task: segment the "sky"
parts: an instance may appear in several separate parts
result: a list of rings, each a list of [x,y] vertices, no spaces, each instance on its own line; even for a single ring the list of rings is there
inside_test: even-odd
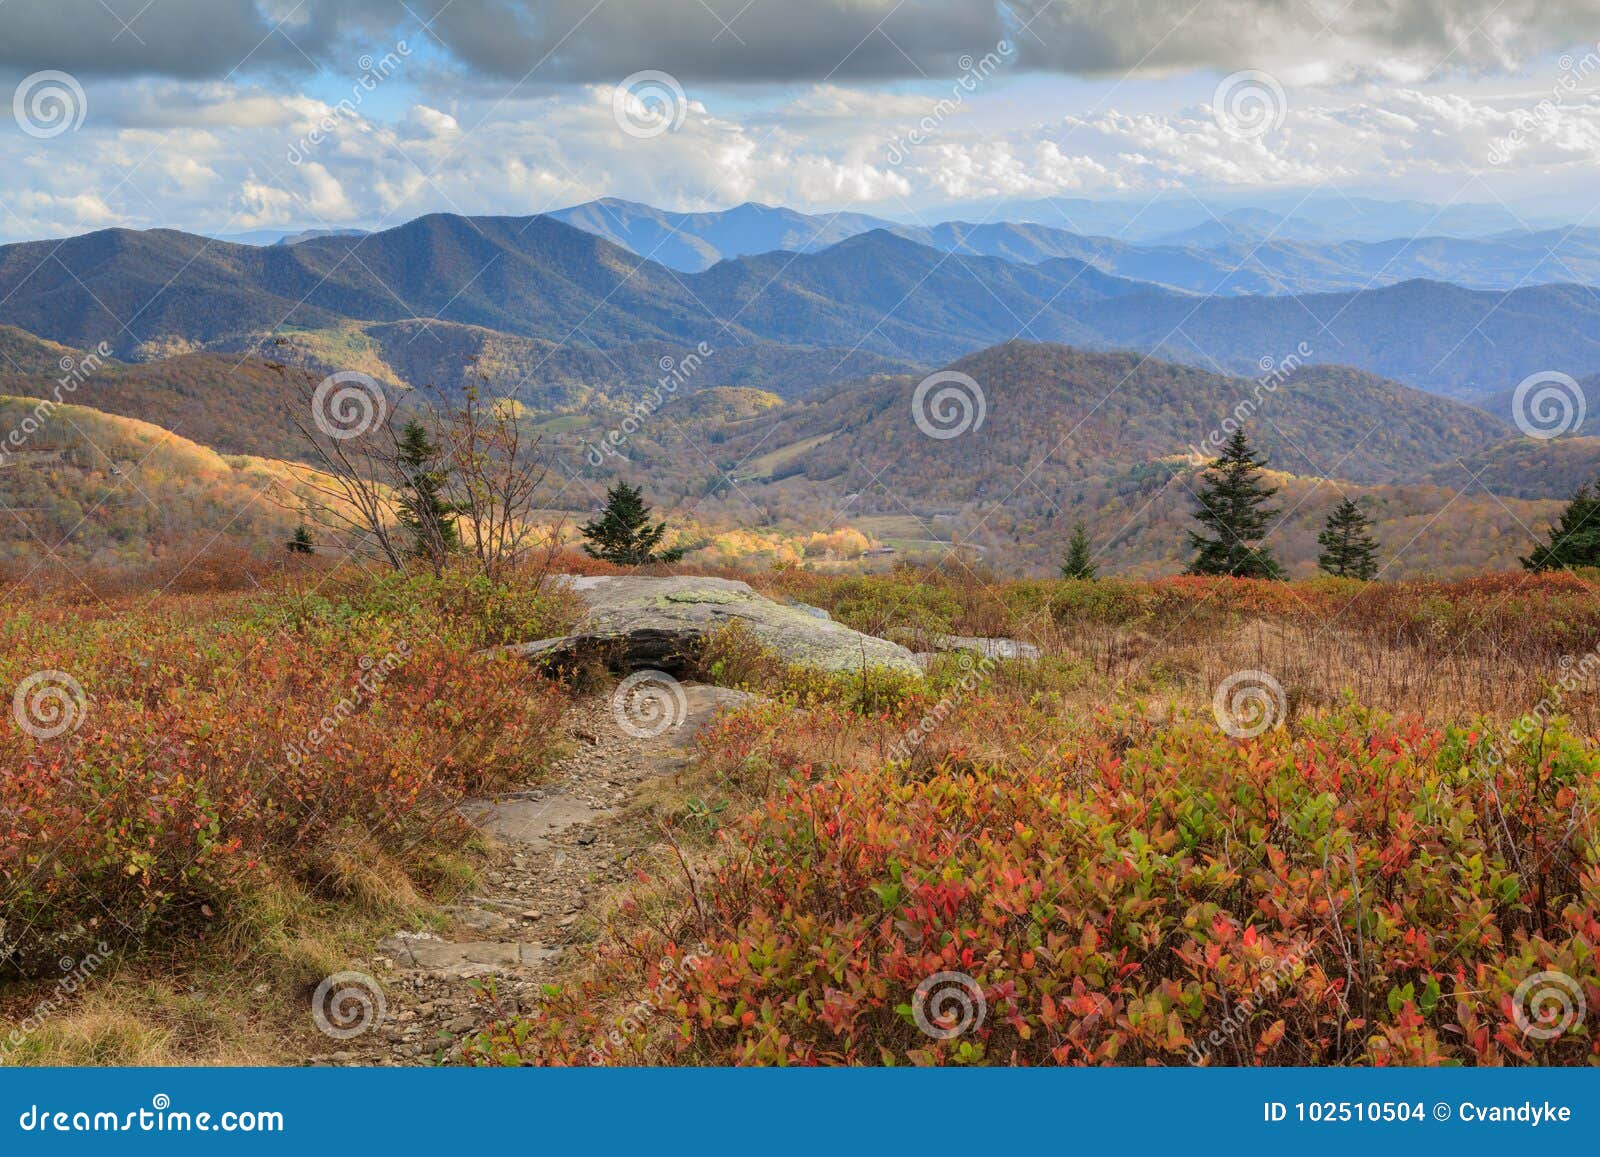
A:
[[[1226,206],[1338,195],[1505,205],[1524,216],[1600,226],[1593,189],[1600,155],[1600,0],[676,0],[0,0],[0,96],[12,93],[11,118],[0,118],[0,241],[60,236],[109,227],[171,227],[215,234],[321,227],[383,228],[431,211],[526,215],[609,195],[685,210],[713,210],[752,200],[814,211],[850,209],[913,222],[1001,214],[1009,201],[1068,196],[1136,202],[1183,191]]]

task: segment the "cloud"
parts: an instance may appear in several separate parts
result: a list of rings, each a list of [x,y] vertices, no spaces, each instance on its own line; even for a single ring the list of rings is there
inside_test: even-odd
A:
[[[440,69],[461,79],[569,83],[609,82],[643,69],[668,70],[685,83],[780,83],[920,78],[958,73],[962,55],[980,55],[1005,38],[1016,44],[1023,69],[1087,75],[1160,75],[1191,69],[1278,68],[1300,83],[1324,84],[1374,75],[1416,83],[1435,70],[1504,70],[1536,54],[1574,46],[1572,29],[1591,27],[1593,0],[1059,0],[550,0],[355,0],[9,0],[0,7],[0,70],[25,73],[51,67],[86,75],[145,75],[214,78],[267,71],[347,71],[353,55],[404,34],[438,54]]]
[[[147,6],[140,0],[10,0],[0,7],[0,68],[24,74],[52,67],[84,76],[148,74],[188,78],[223,77],[241,67],[264,68],[288,62],[298,53],[288,40],[273,35],[273,25],[252,0],[155,0]]]
[[[690,99],[681,128],[646,140],[627,134],[615,120],[609,84],[548,91],[515,101],[378,99],[342,114],[325,100],[246,83],[103,80],[83,128],[45,142],[0,132],[0,238],[70,234],[113,224],[231,232],[275,226],[392,225],[431,211],[522,216],[610,194],[687,210],[722,208],[748,199],[819,210],[849,207],[936,219],[941,206],[1005,198],[1146,196],[1168,189],[1282,192],[1331,185],[1348,190],[1443,188],[1448,197],[1476,174],[1523,181],[1523,195],[1584,190],[1600,157],[1600,98],[1531,78],[1517,94],[1379,84],[1322,95],[1291,89],[1281,126],[1244,139],[1224,130],[1206,99],[1165,110],[1116,106],[1068,112],[997,87],[978,90],[958,115],[929,119],[930,130],[912,145],[909,132],[948,90],[948,85],[874,105],[872,87],[832,82],[767,103]]]

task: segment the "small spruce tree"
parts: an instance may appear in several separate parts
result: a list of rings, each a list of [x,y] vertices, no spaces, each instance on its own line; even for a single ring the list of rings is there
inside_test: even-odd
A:
[[[657,549],[667,530],[665,521],[650,525],[651,508],[643,502],[641,489],[620,481],[608,490],[606,507],[598,519],[581,527],[581,532],[587,540],[583,548],[592,557],[622,565],[643,565],[659,562],[677,562],[684,553],[683,548]]]
[[[305,523],[300,523],[285,546],[290,553],[309,555],[315,553],[313,540]]]
[[[1371,533],[1372,522],[1358,504],[1346,497],[1336,507],[1328,518],[1324,530],[1318,535],[1318,542],[1323,548],[1317,559],[1319,568],[1330,575],[1370,581],[1378,574],[1377,553],[1380,546]]]
[[[1519,560],[1526,570],[1535,571],[1581,567],[1600,567],[1600,487],[1585,485],[1578,490],[1560,516],[1556,525],[1549,530],[1549,542],[1537,545],[1531,555]]]
[[[1267,459],[1254,457],[1242,428],[1231,435],[1220,456],[1206,469],[1200,490],[1195,494],[1197,505],[1194,516],[1208,533],[1190,532],[1190,547],[1198,552],[1187,573],[1282,580],[1287,576],[1266,547],[1258,545],[1267,533],[1269,520],[1279,512],[1266,504],[1278,488],[1266,486],[1259,475]]]
[[[1075,523],[1072,534],[1069,540],[1067,552],[1060,569],[1062,577],[1070,579],[1093,580],[1096,576],[1097,569],[1092,558],[1092,548],[1084,521],[1080,520]]]
[[[412,553],[441,566],[445,556],[459,548],[460,540],[455,508],[443,497],[447,476],[440,459],[440,451],[420,421],[411,418],[403,427],[396,451],[396,460],[402,479],[399,503],[398,522],[412,537]]]

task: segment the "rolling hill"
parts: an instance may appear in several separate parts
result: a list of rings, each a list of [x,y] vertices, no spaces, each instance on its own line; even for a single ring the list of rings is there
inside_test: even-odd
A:
[[[1544,443],[1522,438],[1482,411],[1343,367],[1308,367],[1257,398],[1256,383],[1132,355],[1014,342],[961,359],[950,367],[980,383],[984,421],[953,438],[929,438],[918,426],[912,408],[918,377],[888,376],[843,386],[745,417],[649,424],[627,447],[627,460],[585,464],[584,453],[602,427],[573,429],[556,443],[572,471],[600,480],[616,475],[647,482],[665,508],[694,510],[696,519],[776,526],[856,525],[913,554],[940,553],[951,540],[973,545],[1001,573],[1038,573],[1052,569],[1075,519],[1086,519],[1107,573],[1166,574],[1183,567],[1191,484],[1211,432],[1248,399],[1251,437],[1271,456],[1285,519],[1271,541],[1297,574],[1313,570],[1321,521],[1343,493],[1367,501],[1396,558],[1393,575],[1512,567],[1585,469],[1600,467],[1600,442]],[[1503,462],[1475,484],[1461,463]],[[706,455],[714,455],[722,472],[706,478]]]
[[[0,501],[8,514],[0,539],[0,567],[7,582],[62,570],[55,578],[71,581],[78,565],[114,566],[143,565],[171,557],[186,563],[200,552],[221,546],[260,552],[278,551],[301,518],[304,497],[295,466],[262,458],[225,456],[151,423],[111,415],[71,403],[51,411],[26,446],[0,459]],[[0,396],[0,428],[13,429],[37,409],[34,400]]]
[[[266,248],[232,245],[173,232],[111,230],[62,241],[0,247],[0,320],[52,341],[84,347],[106,340],[118,356],[138,360],[206,349],[256,349],[271,334],[319,335],[301,340],[360,358],[376,356],[414,384],[418,373],[459,373],[458,357],[441,338],[430,364],[427,343],[436,321],[606,354],[638,343],[709,344],[720,350],[770,343],[841,351],[798,370],[796,381],[744,382],[796,396],[808,385],[845,376],[847,357],[858,352],[918,365],[936,364],[1015,337],[1102,349],[1132,349],[1231,373],[1252,373],[1263,358],[1282,359],[1304,345],[1308,361],[1348,365],[1458,398],[1492,396],[1534,372],[1560,366],[1579,376],[1600,367],[1600,295],[1575,285],[1530,286],[1500,294],[1419,280],[1358,292],[1287,296],[1196,296],[1114,276],[1070,256],[1032,263],[943,252],[883,229],[866,232],[814,253],[769,253],[722,261],[697,274],[679,273],[551,218],[467,218],[436,214],[375,235],[322,237]],[[525,350],[503,359],[512,365],[541,365],[546,353]],[[381,326],[414,326],[386,343]]]
[[[780,432],[764,439],[768,449],[828,433],[829,441],[805,456],[802,475],[818,481],[853,470],[872,472],[887,488],[928,498],[937,486],[945,499],[960,502],[1003,491],[1026,474],[1052,480],[1042,488],[1052,494],[1069,490],[1073,479],[1109,475],[1173,456],[1200,458],[1238,404],[1262,398],[1248,425],[1277,468],[1293,473],[1373,484],[1419,478],[1430,469],[1501,442],[1512,432],[1502,423],[1479,410],[1347,368],[1308,367],[1274,390],[1258,391],[1252,382],[1125,353],[1093,353],[1058,345],[1012,342],[960,359],[947,368],[976,380],[984,396],[984,424],[961,436],[937,440],[920,432],[912,404],[917,378],[901,376],[832,389],[785,408]]]
[[[856,376],[913,371],[911,363],[862,352],[811,349],[764,343],[715,350],[703,357],[672,342],[643,342],[608,351],[522,338],[460,324],[411,322],[291,332],[272,342],[240,341],[238,351],[185,353],[145,363],[108,362],[63,390],[57,357],[81,360],[80,353],[14,330],[0,330],[0,342],[15,353],[14,363],[43,366],[30,372],[0,371],[0,397],[61,398],[111,414],[147,421],[225,453],[300,460],[308,451],[289,414],[304,410],[307,387],[337,369],[357,370],[402,393],[411,384],[438,385],[448,394],[485,377],[490,392],[511,397],[536,411],[568,411],[629,402],[685,366],[676,376],[676,393],[735,386],[791,398]]]
[[[1570,496],[1582,486],[1600,481],[1600,437],[1566,436],[1548,441],[1517,437],[1462,457],[1458,462],[1440,465],[1424,475],[1422,480],[1440,485],[1472,489],[1506,497],[1532,499]]]
[[[149,423],[221,453],[258,455],[275,458],[296,458],[304,451],[287,416],[302,396],[291,383],[258,359],[239,359],[205,353],[180,355],[157,362],[131,364],[109,363],[86,377],[69,392],[58,391],[58,375],[0,373],[0,396],[53,400],[59,392],[70,403],[110,415]]]
[[[81,356],[79,351],[35,336],[15,327],[0,325],[0,373],[33,374],[62,374],[67,368],[68,361],[75,365]]]
[[[948,368],[979,383],[984,420],[952,438],[931,438],[918,426],[912,406],[922,374],[876,374],[786,401],[772,392],[700,381],[697,388],[671,392],[633,427],[619,454],[595,455],[591,449],[630,414],[634,398],[624,391],[585,393],[579,404],[522,410],[563,480],[561,500],[585,514],[586,498],[617,477],[642,482],[673,523],[710,535],[742,531],[792,538],[849,525],[911,553],[936,554],[961,541],[1005,574],[1049,571],[1075,519],[1088,522],[1106,573],[1157,574],[1182,568],[1192,480],[1231,417],[1244,417],[1281,483],[1284,520],[1271,541],[1296,574],[1312,569],[1320,520],[1342,493],[1369,504],[1401,575],[1512,566],[1578,483],[1600,469],[1600,439],[1525,440],[1481,410],[1343,367],[1306,367],[1272,388],[1173,362],[1013,341],[962,359]],[[285,410],[299,398],[289,376],[259,362],[192,353],[154,363],[109,366],[83,384],[71,400],[153,416],[176,432],[75,405],[58,410],[53,429],[0,469],[0,500],[29,515],[0,536],[14,559],[64,538],[82,560],[145,560],[213,523],[223,507],[246,510],[253,478],[289,468],[192,449],[175,458],[167,449],[196,440],[279,459],[302,451]],[[239,543],[276,550],[285,521],[255,514],[227,531]],[[16,425],[33,401],[13,397],[0,412],[0,427]],[[49,378],[13,375],[1,382],[34,381],[48,395]]]
[[[107,230],[57,242],[36,242],[0,247],[0,320],[44,337],[81,347],[108,340],[121,356],[142,357],[189,350],[223,338],[271,332],[279,328],[326,329],[348,320],[388,322],[435,318],[561,341],[586,335],[607,345],[721,331],[715,321],[683,291],[669,272],[600,239],[546,218],[471,218],[433,214],[376,235],[317,237],[294,245],[259,247],[230,244],[169,230]]]
[[[1590,436],[1600,436],[1600,374],[1577,378],[1578,391],[1582,396],[1582,422],[1566,432]],[[1513,385],[1479,402],[1484,409],[1511,424],[1515,419],[1515,396],[1517,387]],[[1572,421],[1577,419],[1578,398],[1571,390],[1562,390],[1560,395],[1551,397],[1557,404],[1544,421],[1560,425],[1564,420],[1559,398],[1566,397],[1572,406]],[[1541,423],[1537,402],[1530,401],[1526,404],[1533,407],[1533,412],[1526,413],[1538,429],[1549,429],[1550,425]]]

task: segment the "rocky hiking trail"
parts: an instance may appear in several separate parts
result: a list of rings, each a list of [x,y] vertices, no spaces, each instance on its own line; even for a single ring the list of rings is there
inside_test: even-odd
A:
[[[677,723],[651,736],[652,727],[622,726],[630,718],[615,708],[612,693],[583,698],[569,711],[566,726],[570,754],[556,764],[549,781],[464,804],[461,810],[493,841],[493,861],[480,878],[480,889],[445,909],[453,922],[443,934],[398,932],[380,941],[372,958],[353,965],[379,981],[384,1014],[365,1018],[366,1029],[303,1059],[310,1064],[373,1065],[425,1065],[450,1058],[459,1041],[489,1019],[490,1011],[473,984],[492,979],[503,1011],[530,1010],[539,985],[549,983],[582,947],[587,921],[606,894],[629,876],[633,859],[659,843],[659,834],[629,808],[645,784],[678,773],[691,760],[694,735],[722,709],[748,701],[746,693],[706,684],[682,682],[683,711],[672,714]],[[341,1022],[331,1007],[327,1012],[336,1029]]]
[[[832,621],[824,610],[768,600],[743,582],[701,577],[556,576],[586,608],[570,635],[503,648],[534,663],[603,662],[614,671],[633,671],[612,694],[585,697],[574,704],[565,724],[571,754],[557,763],[550,781],[463,804],[461,810],[494,844],[494,863],[483,873],[481,890],[444,910],[452,922],[444,933],[398,931],[378,943],[375,956],[324,982],[313,999],[313,1015],[333,1046],[305,1059],[312,1063],[373,1065],[424,1064],[450,1059],[463,1037],[482,1026],[491,1013],[473,983],[493,979],[502,1012],[530,1011],[537,988],[578,963],[602,900],[632,872],[632,861],[661,843],[636,803],[644,786],[679,772],[691,760],[693,737],[723,709],[750,701],[748,693],[675,678],[654,667],[677,669],[716,632],[737,626],[784,662],[833,674],[882,669],[918,679],[929,656]],[[1017,640],[936,636],[930,645],[995,658],[1036,658],[1037,648]],[[371,986],[374,978],[382,994],[381,1014]]]

